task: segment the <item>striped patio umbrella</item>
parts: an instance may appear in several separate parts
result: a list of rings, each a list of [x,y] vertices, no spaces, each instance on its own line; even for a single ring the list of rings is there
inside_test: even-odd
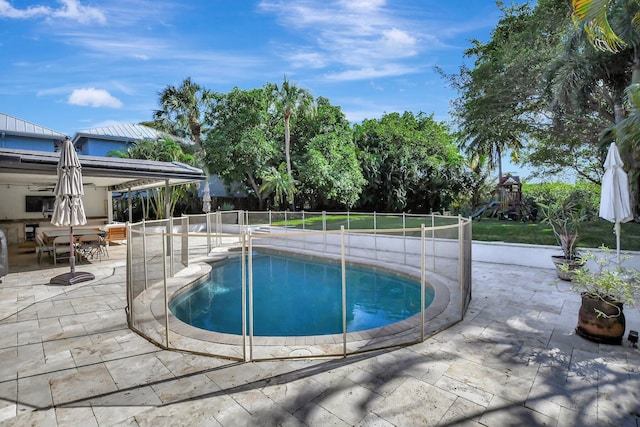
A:
[[[55,202],[51,223],[57,226],[69,227],[70,233],[69,239],[70,251],[70,272],[50,279],[50,284],[70,284],[95,279],[94,275],[90,273],[75,272],[75,263],[73,227],[86,224],[86,218],[81,197],[84,194],[80,161],[71,140],[67,137],[61,146],[59,161],[57,167],[58,179],[54,190]]]

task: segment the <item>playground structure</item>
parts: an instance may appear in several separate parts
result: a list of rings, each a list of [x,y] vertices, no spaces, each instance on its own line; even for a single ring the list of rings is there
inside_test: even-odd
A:
[[[495,188],[491,194],[491,198],[489,202],[481,207],[471,215],[471,218],[480,220],[482,216],[493,217],[497,217],[502,220],[519,221],[535,220],[537,215],[537,208],[533,207],[531,209],[522,202],[522,185],[518,176],[513,176],[508,174],[501,177]]]

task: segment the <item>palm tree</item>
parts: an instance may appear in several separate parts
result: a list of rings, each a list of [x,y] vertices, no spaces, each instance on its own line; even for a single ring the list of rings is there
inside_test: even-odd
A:
[[[291,175],[285,171],[285,165],[281,164],[278,169],[271,167],[266,171],[262,178],[263,183],[259,191],[263,194],[265,198],[273,194],[275,203],[282,207],[286,199],[292,203],[293,203],[293,198],[296,191],[296,186],[297,182],[293,179]]]
[[[151,160],[169,162],[179,162],[192,165],[195,163],[195,159],[192,155],[184,153],[181,146],[176,142],[166,137],[157,141],[151,140],[146,140],[140,141],[134,145],[129,147],[124,151],[111,151],[106,155],[114,157]],[[163,189],[157,188],[151,188],[138,193],[141,200],[141,204],[144,218],[148,218],[151,210],[157,220],[164,217],[165,199],[165,194]],[[192,184],[173,186],[170,193],[170,210],[172,213],[179,199],[187,199],[189,190],[193,188]]]
[[[197,146],[198,148],[202,148],[202,118],[204,109],[210,97],[210,92],[194,82],[188,77],[182,82],[181,86],[177,87],[170,85],[166,87],[163,91],[159,92],[159,104],[162,109],[154,111],[154,119],[161,128],[176,135],[189,137]]]
[[[292,171],[290,155],[290,121],[293,114],[298,113],[307,114],[313,112],[314,109],[313,98],[310,92],[306,89],[300,88],[289,82],[285,75],[282,85],[279,87],[275,86],[271,88],[275,91],[277,110],[281,112],[284,120],[285,132],[285,150],[286,166],[288,175],[293,176]]]
[[[615,124],[606,130],[605,135],[618,141],[625,164],[629,170],[634,208],[636,212],[640,211],[640,172],[638,168],[640,164],[640,93],[640,19],[640,3],[636,0],[572,0],[574,22],[583,28],[593,46],[600,51],[610,52],[617,58],[628,61],[627,73],[631,70],[630,83],[625,90],[627,105],[616,105],[615,116]]]
[[[627,42],[621,38],[611,26],[609,16],[612,6],[624,3],[624,0],[572,0],[573,13],[572,17],[575,23],[584,25],[584,29],[595,48],[605,51],[616,53],[627,46]],[[634,25],[637,29],[640,28],[640,11],[636,11],[634,15],[629,17],[628,23]]]

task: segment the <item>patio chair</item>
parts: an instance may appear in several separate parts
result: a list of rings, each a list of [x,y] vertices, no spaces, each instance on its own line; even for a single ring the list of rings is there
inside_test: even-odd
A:
[[[98,234],[93,234],[89,235],[83,235],[79,237],[78,253],[86,259],[92,259],[96,257],[101,261],[102,256],[105,252],[103,241]]]
[[[111,225],[107,227],[107,233],[106,240],[107,244],[118,243],[122,243],[122,241],[126,241],[127,237],[126,233],[127,229],[125,225]]]
[[[70,237],[65,235],[66,236],[59,236],[54,238],[53,243],[53,249],[54,265],[58,265],[57,264],[58,259],[65,259],[70,260]]]
[[[41,235],[37,233],[36,232],[35,239],[37,244],[36,251],[38,264],[42,263],[41,262],[42,254],[45,253],[52,257],[53,254],[53,249],[54,251],[53,245],[49,245],[45,243]]]

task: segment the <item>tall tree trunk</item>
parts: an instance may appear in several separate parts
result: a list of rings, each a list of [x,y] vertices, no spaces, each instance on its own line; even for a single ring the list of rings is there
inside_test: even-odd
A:
[[[498,167],[499,177],[499,181],[501,180],[503,176],[502,165],[502,157],[501,150],[500,146],[496,146],[497,155],[498,159]]]
[[[627,168],[630,185],[631,204],[633,211],[634,218],[637,219],[640,215],[640,175],[639,171],[640,163],[635,149],[631,148],[623,160]],[[632,85],[636,85],[640,84],[640,58],[638,58],[638,51],[634,49],[634,62],[632,74]],[[633,114],[640,114],[640,105],[633,105],[634,109]]]
[[[292,170],[290,156],[290,121],[291,113],[286,111],[284,116],[285,132],[285,155],[286,159],[287,173],[292,177]]]
[[[264,203],[265,199],[260,191],[260,189],[255,180],[252,174],[248,172],[247,177],[252,188],[258,199],[259,205],[259,210],[263,210],[264,206]]]

